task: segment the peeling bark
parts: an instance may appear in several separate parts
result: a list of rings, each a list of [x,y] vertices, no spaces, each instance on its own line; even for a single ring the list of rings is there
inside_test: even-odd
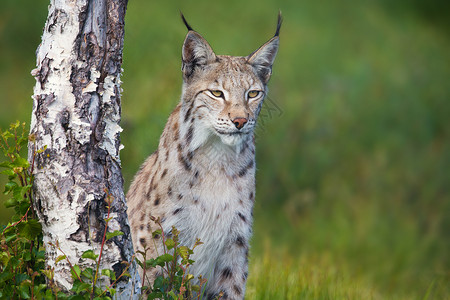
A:
[[[73,265],[81,263],[81,253],[92,248],[98,255],[104,230],[107,211],[105,199],[107,189],[114,199],[111,209],[113,218],[109,225],[108,231],[121,230],[125,235],[108,240],[104,249],[101,268],[114,269],[118,278],[125,266],[122,261],[131,261],[133,251],[124,195],[119,152],[122,146],[120,142],[120,116],[121,112],[120,93],[120,80],[124,31],[124,22],[127,0],[51,0],[48,17],[37,53],[37,68],[31,72],[36,79],[30,133],[35,136],[35,145],[30,145],[30,156],[32,148],[47,149],[36,157],[34,189],[35,199],[34,205],[43,227],[48,266],[54,268],[56,284],[65,290],[70,290],[72,282],[69,264],[64,260],[55,265],[55,260],[61,253],[48,244],[57,242]],[[134,263],[128,271],[132,276],[130,281],[126,276],[119,284],[117,291],[123,295],[119,298],[128,299],[139,290],[139,280]]]

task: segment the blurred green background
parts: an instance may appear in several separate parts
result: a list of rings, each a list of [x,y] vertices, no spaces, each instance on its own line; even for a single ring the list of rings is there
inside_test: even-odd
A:
[[[281,46],[273,71],[267,109],[258,129],[257,148],[257,198],[247,299],[450,299],[450,1],[325,1],[157,1],[133,0],[128,6],[123,67],[122,126],[122,142],[126,147],[121,153],[126,189],[142,161],[155,150],[167,117],[178,101],[181,89],[180,54],[186,30],[179,18],[180,8],[194,28],[204,35],[218,54],[247,55],[271,37],[275,31],[277,11],[281,9],[284,19],[281,35]],[[5,128],[16,119],[29,122],[32,102],[30,98],[34,81],[30,74],[35,65],[35,53],[47,14],[48,0],[1,0],[0,5],[0,127]],[[2,207],[0,219],[5,223],[9,212]]]

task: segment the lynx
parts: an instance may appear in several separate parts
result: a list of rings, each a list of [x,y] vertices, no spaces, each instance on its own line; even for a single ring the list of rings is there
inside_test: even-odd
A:
[[[242,57],[216,55],[207,41],[182,18],[188,30],[182,49],[182,66],[183,82],[181,100],[170,116],[160,139],[158,149],[146,160],[133,180],[127,197],[134,249],[146,253],[147,259],[163,252],[161,237],[152,237],[152,231],[156,229],[151,216],[159,218],[165,233],[170,234],[173,225],[180,231],[179,238],[180,244],[192,247],[197,237],[204,243],[197,247],[192,257],[195,262],[188,271],[196,277],[200,275],[208,279],[205,290],[208,299],[213,299],[222,293],[222,299],[243,299],[248,272],[249,239],[252,233],[253,206],[255,199],[255,155],[254,128],[268,90],[267,85],[272,73],[272,66],[279,47],[279,33],[282,20],[279,13],[276,33],[271,39],[250,55]],[[153,268],[145,271],[151,283],[161,271]]]

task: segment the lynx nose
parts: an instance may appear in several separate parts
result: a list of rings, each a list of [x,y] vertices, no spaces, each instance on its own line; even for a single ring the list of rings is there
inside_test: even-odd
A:
[[[244,128],[243,127],[247,122],[248,121],[247,118],[243,118],[237,117],[239,118],[236,118],[232,121],[236,127],[236,128],[240,130],[240,129]]]

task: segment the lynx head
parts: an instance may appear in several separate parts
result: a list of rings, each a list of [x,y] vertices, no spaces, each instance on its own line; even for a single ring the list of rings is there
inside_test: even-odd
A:
[[[198,33],[191,28],[182,15],[183,20],[188,30],[182,49],[182,61],[183,83],[182,110],[185,123],[191,118],[201,122],[202,132],[196,132],[197,144],[202,144],[212,136],[217,136],[225,144],[233,146],[251,137],[265,96],[267,92],[267,84],[271,76],[273,63],[279,46],[279,32],[282,20],[279,13],[277,28],[274,37],[248,56],[238,56],[216,55],[206,40]]]

